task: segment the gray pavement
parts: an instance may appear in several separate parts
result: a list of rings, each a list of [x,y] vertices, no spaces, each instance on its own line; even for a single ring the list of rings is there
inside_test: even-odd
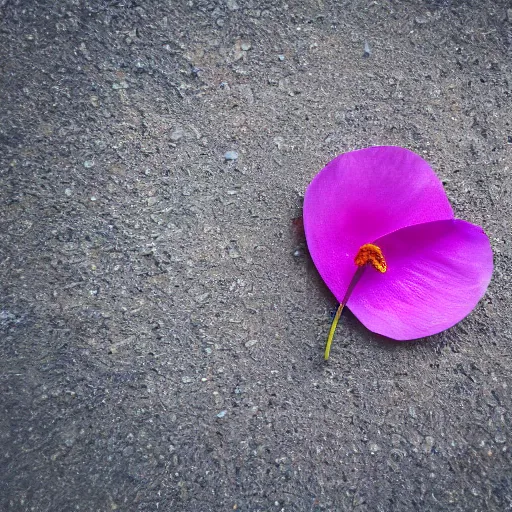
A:
[[[477,511],[508,510],[512,507],[511,426],[511,312],[512,10],[506,1],[258,1],[249,0],[87,1],[0,0],[0,509],[7,511]],[[305,187],[322,166],[340,152],[377,144],[399,144],[422,154],[440,175],[457,216],[485,227],[495,252],[495,273],[486,296],[468,318],[450,330],[426,340],[396,344],[369,333],[348,310],[343,314],[328,364],[321,357],[335,301],[316,274],[297,224]]]

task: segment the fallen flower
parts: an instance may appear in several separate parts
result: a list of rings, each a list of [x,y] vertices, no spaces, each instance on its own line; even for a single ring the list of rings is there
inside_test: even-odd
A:
[[[376,333],[398,340],[409,340],[429,336],[449,328],[469,314],[484,294],[490,281],[493,268],[493,258],[489,240],[481,227],[456,219],[441,183],[427,162],[411,151],[400,147],[382,146],[349,152],[336,157],[313,179],[306,192],[304,202],[304,226],[308,248],[319,273],[340,304],[331,327],[325,353],[328,360],[332,337],[342,310],[345,304],[367,328]]]

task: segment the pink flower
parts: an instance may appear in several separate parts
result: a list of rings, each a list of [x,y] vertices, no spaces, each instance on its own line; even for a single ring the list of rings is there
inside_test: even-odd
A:
[[[306,192],[304,203],[304,226],[308,247],[314,262],[324,281],[341,304],[331,330],[331,338],[342,308],[346,304],[365,326],[373,332],[398,340],[410,340],[435,334],[452,326],[469,314],[484,294],[490,281],[493,268],[493,258],[489,241],[482,228],[455,218],[441,183],[426,161],[411,151],[398,147],[384,146],[364,149],[343,154],[334,159],[313,179]],[[329,340],[325,355],[328,359]]]

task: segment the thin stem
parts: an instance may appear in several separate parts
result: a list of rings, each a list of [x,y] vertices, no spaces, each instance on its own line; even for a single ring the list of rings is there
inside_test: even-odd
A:
[[[327,360],[329,359],[330,350],[334,335],[338,322],[344,307],[344,303],[340,303],[332,322],[327,340],[326,346],[325,348],[324,359]]]
[[[334,318],[332,322],[327,341],[325,349],[324,358],[326,360],[328,360],[331,346],[336,328],[341,314],[343,310],[344,306],[347,302],[352,292],[362,275],[366,266],[366,265],[357,269],[348,287],[344,297],[337,310]]]

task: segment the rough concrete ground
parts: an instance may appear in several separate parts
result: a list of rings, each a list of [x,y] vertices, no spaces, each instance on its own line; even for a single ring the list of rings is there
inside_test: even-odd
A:
[[[511,207],[512,123],[511,72],[512,14],[508,1],[368,1],[296,0],[86,1],[0,0],[0,165],[1,187],[0,250],[0,509],[7,511],[449,511],[509,510],[512,506],[511,425]],[[349,312],[344,313],[328,365],[321,358],[334,301],[317,276],[291,220],[300,215],[304,189],[319,169],[337,153],[374,144],[401,144],[425,156],[442,179],[458,216],[485,227],[495,251],[495,273],[487,295],[468,318],[445,333],[419,342],[392,343],[367,332]],[[238,160],[225,162],[226,151],[238,151]]]

